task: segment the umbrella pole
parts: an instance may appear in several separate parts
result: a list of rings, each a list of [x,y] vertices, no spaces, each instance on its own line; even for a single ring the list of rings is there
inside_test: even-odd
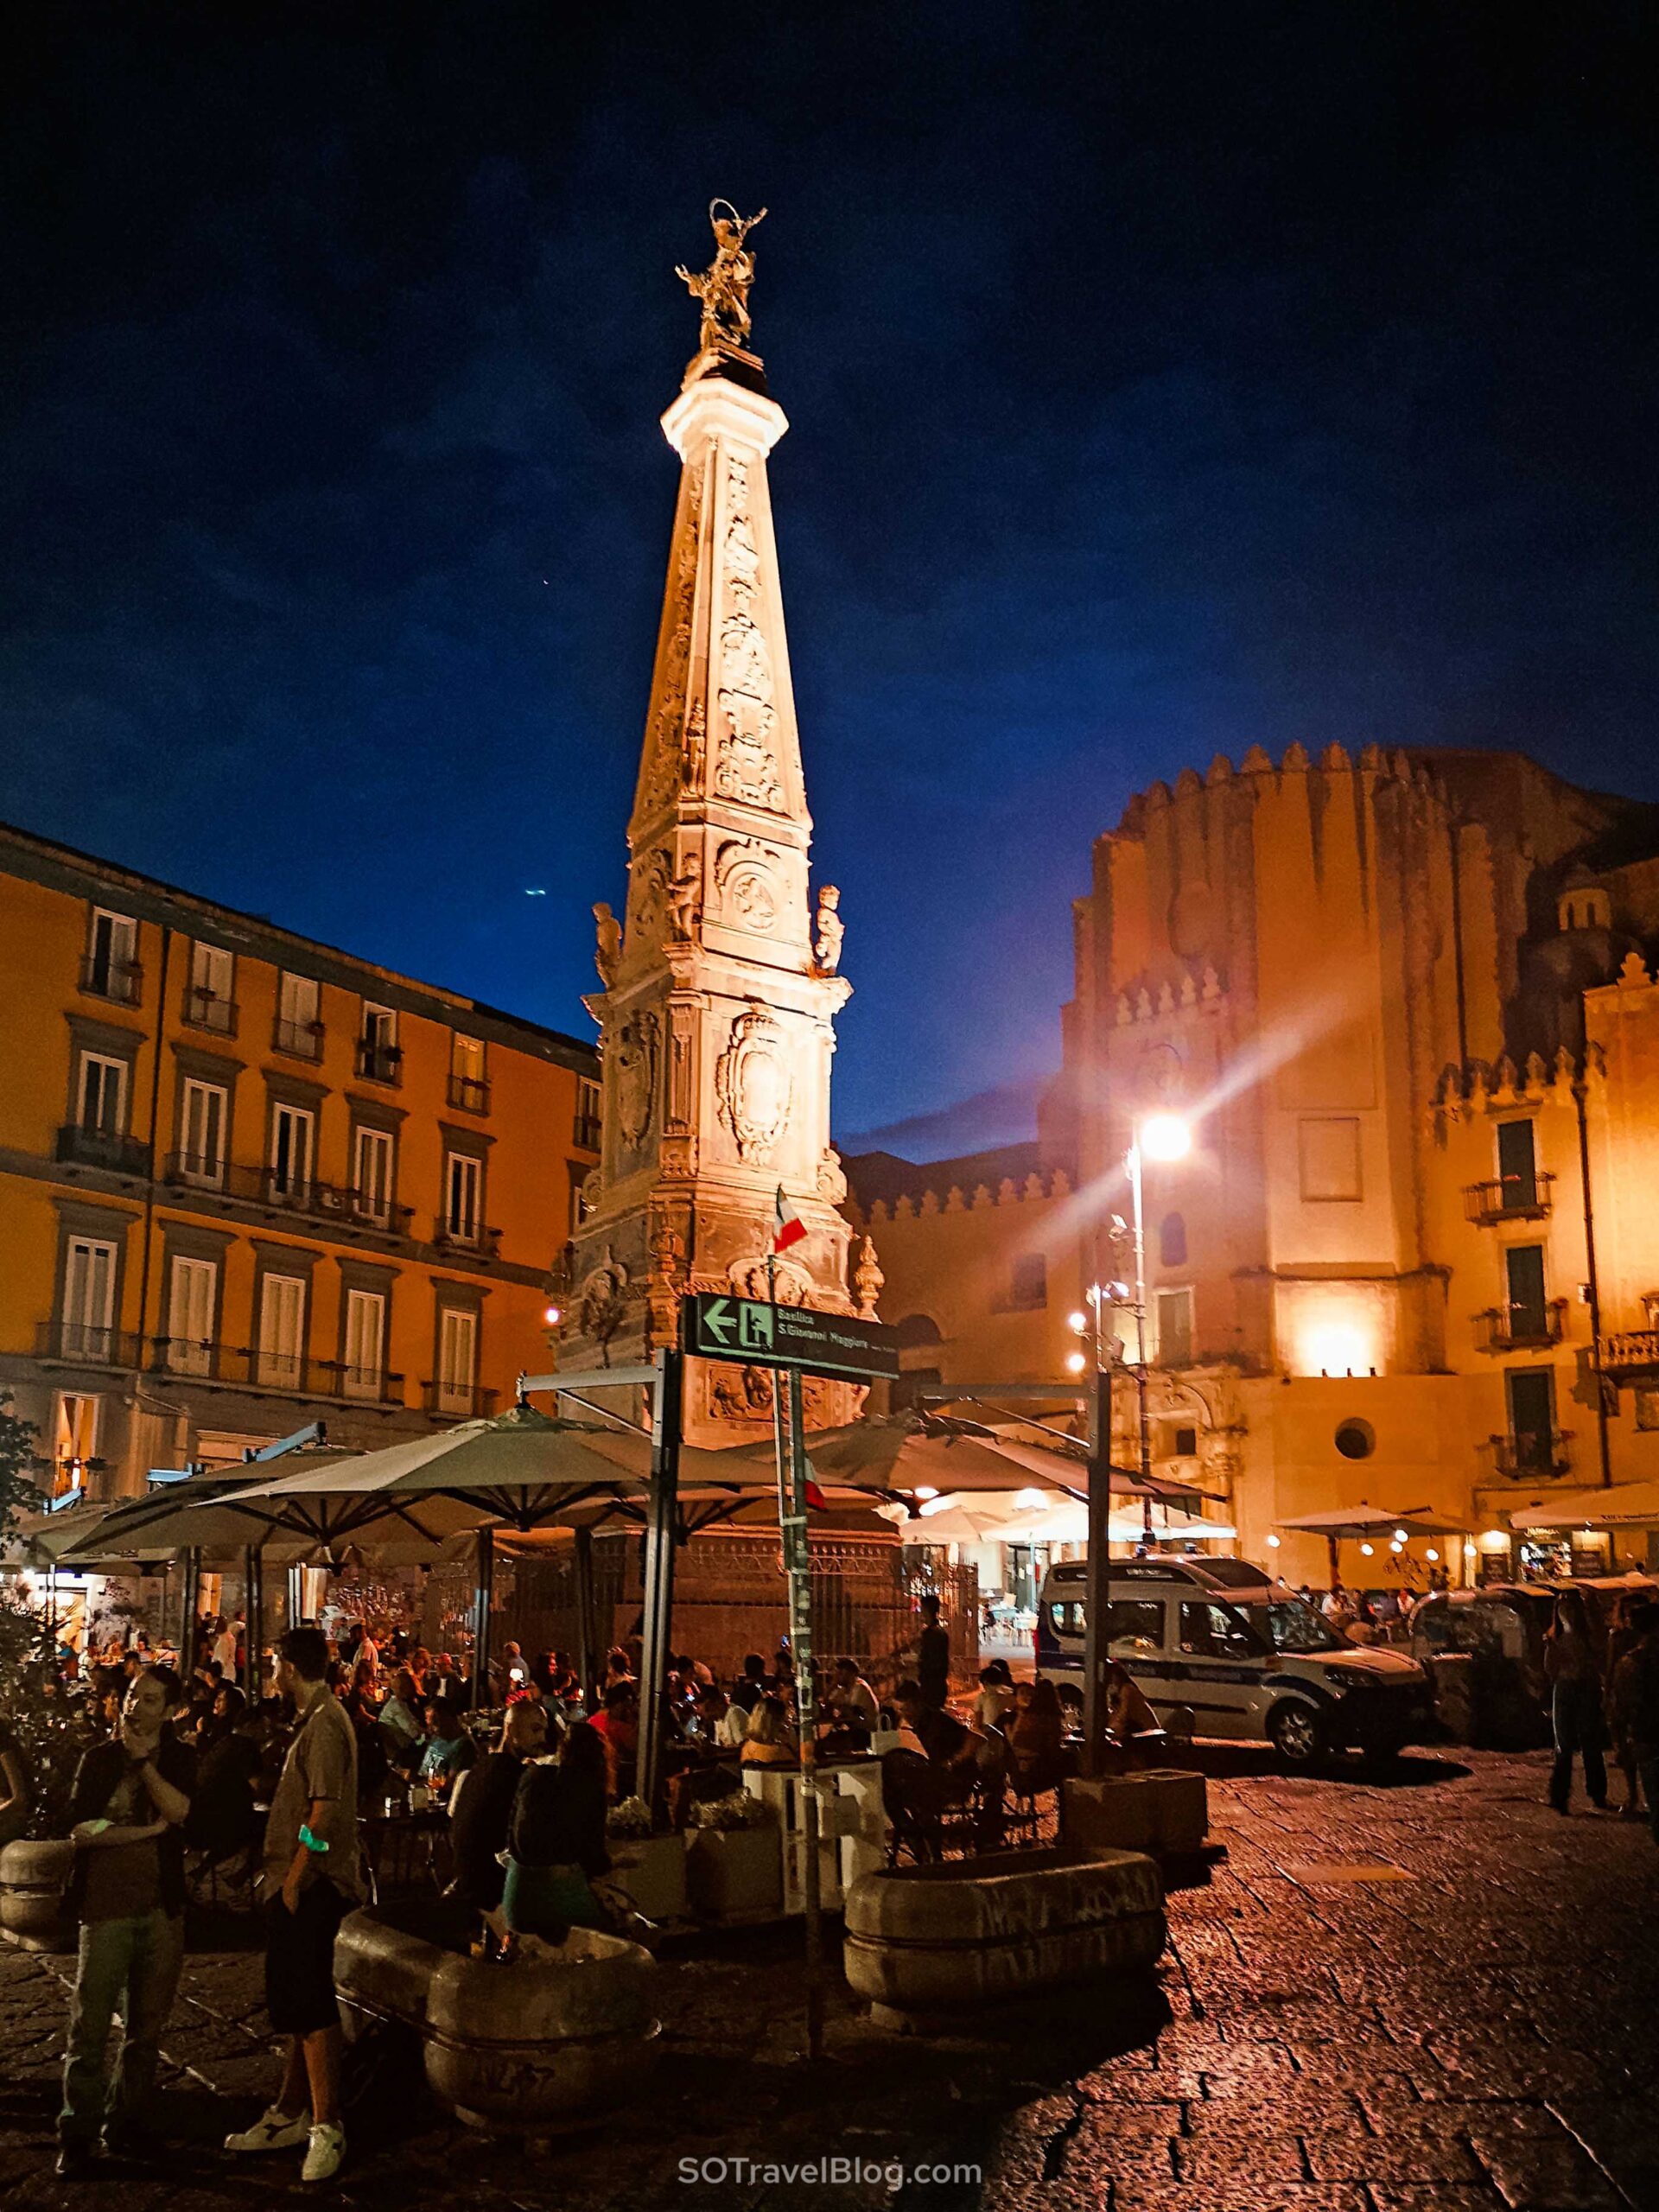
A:
[[[182,1554],[183,1566],[181,1627],[179,1641],[179,1672],[188,1690],[193,1676],[195,1660],[195,1634],[200,1598],[200,1550],[196,1547],[187,1547]]]
[[[662,1761],[664,1686],[671,1618],[678,1465],[682,1424],[683,1353],[665,1346],[656,1356],[649,1510],[644,1558],[644,1604],[640,1709],[637,1771],[637,1791],[654,1814]]]
[[[257,1702],[260,1689],[263,1647],[263,1565],[260,1548],[251,1544],[245,1549],[245,1693],[251,1706]]]
[[[486,1524],[477,1531],[474,1623],[474,1643],[472,1692],[473,1709],[480,1711],[489,1704],[490,1619],[493,1598],[493,1525]]]
[[[583,1525],[574,1531],[578,1674],[587,1713],[591,1718],[598,1709],[598,1664],[595,1629],[595,1594],[594,1583],[593,1530]]]
[[[1339,1581],[1339,1540],[1335,1535],[1327,1535],[1329,1586],[1334,1592]]]
[[[1095,1370],[1090,1424],[1088,1475],[1088,1556],[1085,1589],[1084,1767],[1085,1776],[1095,1778],[1103,1771],[1106,1712],[1103,1671],[1109,1652],[1110,1552],[1111,1367],[1099,1363]]]

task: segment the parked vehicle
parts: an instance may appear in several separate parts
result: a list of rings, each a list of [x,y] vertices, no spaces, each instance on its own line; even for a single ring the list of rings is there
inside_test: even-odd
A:
[[[1305,1769],[1337,1749],[1353,1748],[1378,1761],[1395,1757],[1427,1719],[1428,1683],[1423,1667],[1397,1650],[1346,1645],[1298,1594],[1247,1561],[1147,1559],[1112,1563],[1110,1655],[1124,1664],[1166,1726],[1193,1734],[1271,1743],[1287,1765]],[[1084,1662],[1087,1568],[1080,1560],[1053,1565],[1045,1577],[1038,1611],[1036,1659],[1039,1675],[1082,1671]]]

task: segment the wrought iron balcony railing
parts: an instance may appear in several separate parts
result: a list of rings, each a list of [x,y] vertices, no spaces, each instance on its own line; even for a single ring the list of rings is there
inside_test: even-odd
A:
[[[80,992],[118,1004],[135,1007],[141,1002],[143,969],[141,963],[94,953],[85,956],[80,962],[79,982]]]
[[[486,1079],[469,1077],[452,1072],[448,1079],[448,1096],[450,1107],[482,1116],[489,1111],[490,1085]]]
[[[273,1049],[288,1056],[314,1063],[321,1059],[325,1026],[320,1021],[294,1021],[278,1016],[273,1025]]]
[[[1478,1347],[1490,1352],[1507,1353],[1517,1351],[1546,1349],[1562,1342],[1567,1300],[1559,1299],[1546,1302],[1543,1306],[1512,1306],[1488,1309],[1474,1317]]]
[[[499,1397],[498,1390],[476,1385],[428,1380],[422,1383],[423,1409],[429,1414],[457,1420],[490,1417]]]
[[[186,1026],[225,1037],[233,1037],[237,1034],[238,1008],[234,1001],[221,996],[206,986],[190,986],[185,990],[182,1005],[182,1019]]]
[[[397,1086],[401,1081],[402,1048],[397,1046],[383,1044],[366,1039],[359,1039],[356,1051],[356,1072],[359,1077],[389,1086]]]
[[[1491,1436],[1488,1447],[1495,1476],[1503,1480],[1558,1477],[1569,1472],[1572,1464],[1572,1433],[1554,1430]]]
[[[60,1319],[35,1325],[35,1356],[39,1358],[101,1367],[137,1367],[141,1362],[141,1347],[138,1337],[108,1325]]]
[[[405,1236],[413,1210],[356,1190],[271,1167],[261,1168],[213,1162],[204,1156],[185,1153],[168,1156],[164,1180],[181,1186],[211,1191],[220,1196],[276,1211],[290,1212],[316,1220],[345,1223],[397,1237]]]
[[[1553,1173],[1536,1171],[1525,1174],[1514,1174],[1467,1185],[1464,1192],[1468,1219],[1478,1225],[1491,1225],[1504,1220],[1547,1218],[1552,1209]]]
[[[60,1127],[56,1135],[55,1157],[60,1162],[97,1167],[128,1177],[143,1178],[149,1173],[150,1147],[136,1138],[73,1123]]]
[[[435,1218],[432,1243],[435,1249],[473,1254],[493,1259],[498,1257],[503,1231],[499,1227],[453,1223],[448,1216],[440,1215]]]

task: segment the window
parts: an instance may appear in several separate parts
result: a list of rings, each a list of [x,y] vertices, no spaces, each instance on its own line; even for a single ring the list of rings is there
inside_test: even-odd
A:
[[[489,1089],[486,1078],[486,1048],[483,1040],[457,1033],[453,1036],[449,1091],[449,1103],[461,1109],[482,1114],[488,1109]]]
[[[186,1078],[181,1088],[179,1172],[182,1179],[199,1187],[217,1188],[222,1185],[226,1160],[229,1101],[227,1090],[196,1078]]]
[[[440,1412],[472,1413],[475,1402],[479,1316],[470,1309],[443,1307],[439,1312],[437,1408]]]
[[[446,1154],[443,1225],[445,1234],[458,1243],[474,1244],[480,1241],[482,1224],[482,1163],[473,1155],[452,1152]]]
[[[77,1122],[83,1131],[118,1139],[125,1132],[127,1065],[123,1059],[86,1051],[81,1056],[77,1106]]]
[[[113,1356],[114,1303],[118,1248],[115,1243],[75,1236],[68,1240],[66,1253],[60,1350],[65,1357],[106,1360]]]
[[[1177,1211],[1165,1216],[1160,1225],[1159,1247],[1160,1264],[1168,1268],[1182,1268],[1187,1264],[1188,1250],[1184,1216]]]
[[[381,1228],[391,1226],[395,1159],[393,1135],[388,1131],[360,1124],[355,1131],[353,1179],[355,1210],[360,1218]]]
[[[293,1389],[302,1386],[304,1370],[304,1325],[306,1284],[302,1278],[267,1272],[262,1282],[256,1374],[258,1383],[266,1388]]]
[[[596,1079],[578,1078],[574,1134],[574,1141],[580,1148],[599,1150],[601,1139],[601,1086]]]
[[[1361,1460],[1371,1455],[1376,1447],[1375,1431],[1368,1421],[1357,1418],[1351,1418],[1341,1422],[1335,1432],[1333,1440],[1337,1452],[1348,1460]]]
[[[311,1180],[315,1118],[310,1109],[276,1101],[272,1107],[271,1146],[268,1179],[270,1196],[302,1205],[308,1198]]]
[[[1197,1454],[1197,1427],[1179,1425],[1166,1430],[1166,1448],[1164,1456],[1192,1458]]]
[[[97,1459],[101,1415],[101,1399],[96,1395],[65,1393],[57,1396],[54,1425],[54,1497],[61,1498],[83,1484],[90,1465]]]
[[[1301,1199],[1309,1203],[1357,1202],[1363,1197],[1359,1121],[1357,1116],[1302,1116],[1298,1123]]]
[[[234,956],[225,949],[198,940],[192,945],[190,978],[185,998],[184,1020],[191,1026],[224,1034],[234,1034],[235,1014],[233,1001]]]
[[[1237,1660],[1263,1657],[1263,1648],[1254,1633],[1225,1605],[1213,1602],[1182,1600],[1180,1607],[1180,1646],[1182,1652],[1207,1657]]]
[[[341,1382],[342,1395],[375,1401],[382,1395],[385,1379],[385,1299],[383,1294],[352,1288],[346,1292],[344,1323],[344,1361]]]
[[[568,1231],[572,1236],[586,1219],[590,1210],[585,1194],[586,1180],[591,1171],[585,1163],[572,1163],[569,1170]]]
[[[180,1255],[172,1261],[168,1314],[168,1366],[175,1373],[205,1376],[212,1372],[218,1273],[214,1261]]]
[[[1503,1208],[1526,1211],[1536,1207],[1538,1198],[1535,1123],[1529,1118],[1498,1124],[1497,1134],[1500,1200]]]
[[[397,1018],[395,1010],[365,1001],[363,1006],[358,1059],[358,1072],[365,1078],[389,1084],[397,1082],[401,1053],[397,1042]]]
[[[1114,1600],[1108,1608],[1108,1639],[1112,1647],[1125,1643],[1136,1649],[1156,1652],[1162,1649],[1164,1630],[1164,1607],[1162,1599]]]
[[[1554,1473],[1556,1459],[1554,1446],[1554,1378],[1551,1368],[1510,1370],[1505,1377],[1513,1465],[1516,1474]]]
[[[99,908],[92,908],[87,951],[82,963],[80,983],[83,991],[116,1002],[130,1005],[138,1003],[141,973],[137,962],[137,924],[132,918]]]
[[[1009,1305],[1015,1308],[1029,1310],[1043,1308],[1046,1304],[1046,1273],[1045,1255],[1034,1254],[1018,1256],[1013,1262]]]
[[[1543,1246],[1540,1245],[1515,1245],[1505,1249],[1504,1259],[1508,1332],[1514,1338],[1543,1339],[1548,1336],[1548,1317],[1546,1296]]]
[[[275,1049],[294,1057],[314,1061],[321,1058],[323,1034],[320,1007],[320,986],[315,978],[284,971],[279,978],[277,1011],[273,1039]]]
[[[1177,1367],[1191,1363],[1192,1354],[1192,1293],[1190,1287],[1156,1293],[1154,1309],[1156,1358],[1160,1365]]]

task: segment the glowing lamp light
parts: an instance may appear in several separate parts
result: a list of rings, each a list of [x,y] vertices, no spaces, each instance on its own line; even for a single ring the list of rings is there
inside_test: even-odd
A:
[[[563,1320],[563,1309],[556,1303],[550,1303],[545,1307],[543,1318],[545,1325],[550,1327],[557,1327]]]
[[[1180,1116],[1162,1111],[1148,1116],[1137,1133],[1137,1145],[1143,1157],[1159,1162],[1173,1162],[1186,1157],[1192,1147],[1191,1125]]]
[[[1475,1557],[1477,1553],[1477,1547],[1473,1540],[1465,1540],[1462,1548],[1464,1556],[1467,1559],[1471,1559]]]
[[[929,1485],[918,1485],[912,1491],[912,1495],[919,1500],[931,1500],[938,1497],[939,1494],[936,1487]]]
[[[1440,1555],[1437,1548],[1431,1547],[1426,1550],[1426,1559],[1432,1563],[1438,1563]]]
[[[1090,1325],[1088,1315],[1080,1310],[1072,1313],[1068,1318],[1068,1325],[1073,1333],[1081,1336],[1086,1334]]]
[[[1402,1545],[1408,1540],[1408,1532],[1404,1528],[1397,1527],[1394,1532],[1394,1540],[1396,1545]]]
[[[1374,1547],[1369,1542],[1362,1542],[1359,1548],[1362,1555],[1367,1557],[1372,1556],[1374,1553]]]
[[[1276,1534],[1269,1534],[1266,1539],[1268,1548],[1274,1549],[1280,1548],[1281,1544],[1281,1538]]]
[[[1390,1549],[1393,1554],[1398,1554],[1403,1551],[1404,1546],[1402,1541],[1397,1539],[1391,1541]]]
[[[1072,1351],[1066,1356],[1065,1364],[1068,1372],[1075,1376],[1081,1376],[1086,1369],[1087,1362],[1084,1353],[1079,1350]]]
[[[1013,1502],[1015,1507],[1024,1510],[1040,1510],[1049,1503],[1048,1493],[1039,1488],[1027,1488],[1016,1493]]]

